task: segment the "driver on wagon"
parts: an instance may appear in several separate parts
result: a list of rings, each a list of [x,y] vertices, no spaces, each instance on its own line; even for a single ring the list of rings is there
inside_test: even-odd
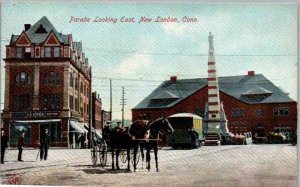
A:
[[[106,141],[108,139],[112,131],[112,129],[109,121],[108,120],[105,124],[105,126],[104,126],[102,134],[103,134],[103,137]]]
[[[117,122],[117,126],[115,128],[116,131],[124,130],[123,129],[121,126],[121,122]]]

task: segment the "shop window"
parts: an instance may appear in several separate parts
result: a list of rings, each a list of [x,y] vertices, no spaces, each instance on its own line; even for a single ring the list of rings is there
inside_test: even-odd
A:
[[[40,136],[42,136],[42,133],[45,132],[46,127],[47,128],[49,133],[50,138],[50,142],[52,143],[57,142],[61,142],[61,123],[45,123],[40,125]]]
[[[32,132],[32,126],[30,125],[25,125],[17,123],[14,123],[10,125],[10,144],[17,144],[19,136],[20,136],[22,132],[25,132],[24,141],[25,144],[31,144]]]

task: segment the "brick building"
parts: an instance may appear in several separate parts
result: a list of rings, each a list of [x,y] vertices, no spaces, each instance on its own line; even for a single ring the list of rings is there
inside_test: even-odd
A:
[[[271,82],[267,78],[260,74],[256,75],[254,71],[249,71],[247,75],[223,77],[219,77],[219,81],[220,99],[223,104],[228,121],[228,128],[231,133],[241,133],[250,131],[254,133],[258,132],[261,136],[269,132],[280,131],[287,133],[297,128],[297,103],[285,93]],[[171,77],[171,79],[164,82],[142,101],[137,106],[132,109],[132,120],[134,121],[143,116],[149,120],[153,120],[162,116],[169,116],[176,113],[187,112],[196,114],[200,116],[204,117],[206,103],[208,99],[208,93],[207,78],[189,79],[185,79],[179,80],[175,77]]]
[[[97,93],[98,92],[93,92],[92,95],[92,127],[98,132],[100,132],[102,128],[103,124],[103,122],[102,117],[103,119],[102,110],[102,104],[101,99]]]
[[[82,50],[82,43],[73,41],[71,34],[64,34],[57,32],[49,20],[44,16],[33,25],[25,24],[23,32],[18,35],[12,35],[10,42],[6,47],[5,70],[5,100],[3,113],[2,115],[6,132],[9,132],[9,141],[12,146],[16,144],[18,135],[21,131],[25,131],[25,143],[29,146],[36,146],[39,142],[40,133],[46,128],[48,128],[51,136],[51,146],[62,146],[67,147],[74,143],[79,133],[87,133],[87,131],[83,126],[89,122],[89,102],[91,86],[91,70],[88,64],[88,60]]]

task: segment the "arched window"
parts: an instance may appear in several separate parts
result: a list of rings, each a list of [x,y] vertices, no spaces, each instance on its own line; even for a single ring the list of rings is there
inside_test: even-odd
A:
[[[26,85],[30,85],[31,83],[31,78],[30,74],[27,73],[27,72],[21,71],[23,72],[18,73],[15,78],[15,85],[26,86]]]
[[[50,85],[52,86],[57,85],[61,85],[61,77],[60,73],[52,71],[50,71],[44,74],[43,82],[44,80],[44,85]]]

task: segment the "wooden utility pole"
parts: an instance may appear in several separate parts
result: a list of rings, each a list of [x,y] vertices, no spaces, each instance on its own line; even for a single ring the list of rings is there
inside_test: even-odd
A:
[[[123,85],[122,90],[122,96],[121,100],[122,110],[121,108],[122,114],[122,127],[124,127],[124,106],[126,105],[125,100],[126,102],[125,95],[125,90]]]
[[[92,119],[93,115],[92,108],[93,103],[92,98],[92,66],[90,66],[90,70],[89,74],[90,76],[89,89],[89,93],[87,93],[89,96],[89,110],[88,108],[89,112],[89,124],[88,139],[88,148],[91,148],[92,134]]]
[[[112,81],[110,78],[110,120],[112,123]]]

